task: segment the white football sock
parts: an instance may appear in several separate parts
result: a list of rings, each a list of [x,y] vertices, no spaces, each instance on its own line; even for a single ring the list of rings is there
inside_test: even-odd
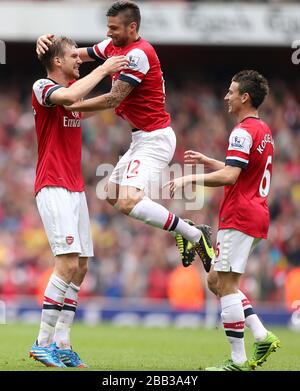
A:
[[[71,349],[70,336],[70,328],[74,320],[75,314],[77,308],[78,300],[78,295],[80,287],[71,282],[71,283],[65,295],[63,306],[61,311],[57,322],[55,327],[55,331],[54,340],[57,346],[62,349]]]
[[[169,231],[174,231],[180,234],[187,239],[193,242],[198,242],[201,236],[201,231],[194,226],[192,226],[169,211],[164,207],[145,196],[140,202],[138,202],[132,210],[129,215],[134,218],[143,221],[147,224]]]
[[[247,359],[244,342],[244,329],[245,321],[243,309],[239,293],[234,294],[229,294],[220,298],[222,311],[221,315],[225,332],[229,341],[231,345],[231,357],[234,362],[238,364],[244,363]]]
[[[253,310],[251,303],[241,290],[238,291],[240,296],[243,308],[245,317],[245,322],[246,326],[250,329],[256,341],[262,341],[266,338],[267,334],[267,330],[266,329],[255,312]]]
[[[62,308],[64,300],[65,294],[69,286],[70,285],[58,277],[53,273],[50,278],[44,294],[44,300],[39,333],[37,341],[38,341],[38,346],[49,346],[53,341],[53,336],[56,324]]]

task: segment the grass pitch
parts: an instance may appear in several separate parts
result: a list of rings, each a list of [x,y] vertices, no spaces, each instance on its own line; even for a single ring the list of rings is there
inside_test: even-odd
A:
[[[72,330],[72,341],[74,350],[78,352],[81,358],[89,364],[89,370],[106,371],[110,370],[157,371],[155,370],[189,371],[196,370],[221,363],[229,354],[229,345],[226,339],[222,328],[209,330],[205,329],[150,328],[136,327],[119,327],[107,324],[93,327],[75,323]],[[48,368],[28,357],[28,352],[37,335],[39,325],[17,324],[0,325],[0,371],[16,371],[58,370],[53,368]],[[267,362],[256,371],[266,370],[270,371],[285,371],[300,370],[300,334],[283,328],[270,328],[280,338],[282,347],[270,356]],[[251,354],[253,341],[248,329],[246,335],[246,345],[248,358]],[[67,369],[84,371],[87,369]]]

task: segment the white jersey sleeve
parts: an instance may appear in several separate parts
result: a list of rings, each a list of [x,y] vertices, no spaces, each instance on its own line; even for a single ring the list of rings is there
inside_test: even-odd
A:
[[[149,60],[148,57],[144,51],[138,48],[135,48],[127,53],[126,57],[129,61],[128,69],[122,70],[118,79],[128,82],[133,85],[136,86],[140,84],[148,72],[150,68]]]
[[[33,85],[33,91],[39,104],[42,106],[49,107],[55,106],[55,104],[50,104],[49,99],[50,95],[56,90],[63,87],[61,85],[57,84],[51,80],[49,79],[38,79]]]
[[[96,44],[92,47],[87,49],[90,57],[96,59],[96,60],[100,58],[101,59],[106,60],[108,57],[105,51],[106,51],[107,46],[111,43],[111,38],[107,38],[109,39],[106,39],[97,44]]]
[[[245,129],[239,128],[235,128],[232,132],[229,139],[229,144],[226,157],[226,165],[236,166],[243,169],[247,167],[249,160],[249,156],[251,148],[253,143],[252,137]]]

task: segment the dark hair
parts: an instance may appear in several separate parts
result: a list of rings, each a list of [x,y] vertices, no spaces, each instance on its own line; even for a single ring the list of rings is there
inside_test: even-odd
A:
[[[269,88],[267,80],[260,74],[254,70],[244,70],[239,72],[233,76],[232,81],[239,83],[238,89],[240,94],[248,93],[251,99],[252,107],[258,108],[262,103],[269,92]]]
[[[137,22],[137,31],[139,30],[141,19],[140,10],[137,4],[131,1],[119,0],[121,1],[115,1],[109,9],[106,14],[106,16],[118,16],[121,12],[125,19],[125,24],[128,25],[133,22]]]
[[[48,70],[52,70],[53,64],[52,60],[56,57],[63,57],[65,53],[65,50],[66,46],[73,46],[77,47],[77,45],[75,41],[67,37],[63,36],[59,37],[55,37],[52,41],[52,44],[45,53],[46,54],[39,55],[38,57],[41,62],[46,68]]]

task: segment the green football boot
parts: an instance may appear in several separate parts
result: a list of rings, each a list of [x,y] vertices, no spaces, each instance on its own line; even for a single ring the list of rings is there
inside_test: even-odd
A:
[[[183,266],[186,267],[190,266],[194,260],[196,255],[196,250],[195,252],[194,244],[190,241],[186,239],[180,234],[177,233],[175,236],[176,244],[179,250]],[[195,225],[191,220],[185,219],[184,221],[188,223],[190,225]]]
[[[176,234],[175,237],[176,243],[179,249],[182,261],[184,267],[187,267],[191,265],[195,258],[196,252],[197,252],[202,262],[207,273],[210,271],[211,265],[212,260],[214,255],[214,250],[212,246],[211,235],[211,227],[206,225],[199,225],[195,226],[202,234],[198,242],[194,243],[186,239],[180,234]],[[185,219],[186,222],[191,225],[196,225],[191,220]]]
[[[214,367],[209,367],[205,368],[205,371],[251,371],[252,369],[248,361],[247,361],[242,364],[240,364],[234,363],[232,359],[228,359],[222,365]]]
[[[269,331],[268,330],[266,338],[262,341],[254,342],[253,346],[254,350],[251,358],[249,361],[250,365],[254,370],[257,366],[261,366],[267,359],[271,353],[276,351],[276,349],[280,347],[280,341],[278,337],[271,332]]]
[[[198,243],[195,243],[195,249],[200,258],[203,263],[204,268],[207,273],[209,273],[211,267],[211,263],[214,256],[214,250],[212,244],[211,236],[212,232],[211,227],[207,225],[200,225],[195,227],[201,231],[202,234]]]

